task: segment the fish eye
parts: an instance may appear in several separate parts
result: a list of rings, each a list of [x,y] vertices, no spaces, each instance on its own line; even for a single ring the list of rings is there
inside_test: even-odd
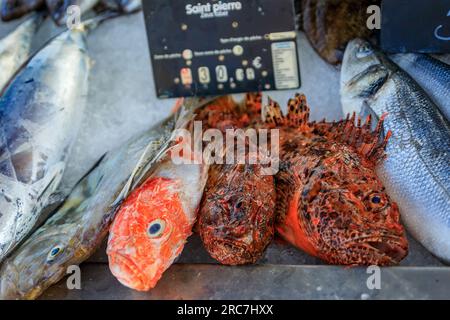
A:
[[[373,202],[371,203],[378,204],[381,202],[381,198],[378,196],[373,196],[371,200]]]
[[[47,259],[47,261],[53,261],[63,250],[63,249],[60,245],[53,247],[48,254]]]
[[[364,45],[360,47],[359,47],[356,54],[356,57],[360,59],[364,58],[372,54],[373,53],[373,49],[368,45]]]
[[[166,222],[160,219],[159,219],[152,221],[149,225],[148,230],[148,234],[150,238],[156,238],[161,236],[165,229],[166,223]]]
[[[387,203],[387,199],[383,194],[377,193],[373,193],[367,198],[366,199],[367,206],[376,212],[383,209],[386,205]]]

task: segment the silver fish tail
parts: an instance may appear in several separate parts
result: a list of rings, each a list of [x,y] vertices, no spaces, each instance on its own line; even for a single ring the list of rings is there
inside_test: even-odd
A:
[[[9,81],[25,62],[26,62],[30,55],[32,39],[43,19],[42,14],[36,14],[18,26],[14,31],[4,38],[0,40],[0,94]]]

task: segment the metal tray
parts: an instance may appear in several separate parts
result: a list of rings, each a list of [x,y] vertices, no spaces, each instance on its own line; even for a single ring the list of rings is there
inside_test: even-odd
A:
[[[255,266],[235,267],[218,266],[205,251],[198,236],[193,234],[178,261],[164,275],[157,287],[148,293],[139,293],[124,287],[109,273],[104,245],[91,259],[81,265],[82,290],[67,290],[65,280],[47,290],[41,299],[430,299],[450,299],[450,268],[445,266],[424,249],[420,244],[411,239],[409,256],[397,267],[381,268],[381,290],[369,290],[366,284],[369,275],[364,268],[346,268],[325,265],[320,261],[301,252],[277,239],[270,246],[262,259]],[[133,135],[168,115],[174,100],[156,100],[142,13],[108,21],[91,34],[88,39],[93,65],[88,103],[88,112],[66,173],[62,188],[70,189],[83,173],[108,149],[121,144]],[[299,33],[302,86],[300,90],[306,94],[312,109],[312,118],[319,120],[325,117],[330,120],[342,118],[339,93],[339,70],[323,62],[313,51],[302,33]],[[48,21],[38,34],[34,47],[39,48],[50,36],[60,32]],[[283,104],[294,92],[280,91],[267,94]],[[0,38],[8,34],[20,21],[0,24]],[[125,115],[136,114],[134,118]]]

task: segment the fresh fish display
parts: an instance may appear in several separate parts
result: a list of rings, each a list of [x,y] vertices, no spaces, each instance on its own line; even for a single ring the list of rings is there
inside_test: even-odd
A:
[[[81,180],[59,210],[6,260],[0,272],[0,299],[33,299],[38,297],[44,290],[64,277],[69,266],[79,264],[88,258],[98,247],[106,236],[117,209],[121,202],[132,189],[134,181],[146,172],[150,168],[159,152],[169,140],[175,125],[174,116],[136,138],[132,139],[122,147],[108,153],[85,178]]]
[[[393,56],[393,61],[409,74],[426,92],[433,100],[449,122],[450,120],[450,65],[444,63],[428,55],[422,54],[399,54]]]
[[[437,107],[417,83],[384,55],[364,40],[356,39],[349,43],[343,60],[341,89],[344,112],[354,111],[366,114],[371,114],[379,118],[388,113],[383,126],[385,130],[392,130],[393,134],[387,149],[388,158],[377,167],[378,173],[388,192],[399,205],[403,220],[409,232],[431,252],[446,262],[450,262],[450,126]]]
[[[45,0],[4,0],[1,4],[1,19],[4,21],[8,21],[16,19],[21,17],[31,12],[36,10],[41,9],[45,6]]]
[[[328,62],[335,65],[341,62],[344,52],[346,44],[355,37],[368,38],[373,35],[373,31],[367,27],[367,22],[368,16],[366,12],[369,5],[380,5],[381,1],[377,0],[301,0],[301,9],[302,27],[306,34],[308,39],[314,48],[321,57]]]
[[[43,19],[41,14],[36,14],[17,27],[14,31],[4,38],[0,40],[0,94],[10,80],[25,62],[26,62],[30,55],[32,39]]]
[[[174,163],[170,153],[180,144],[176,143],[163,155],[163,160],[152,169],[142,186],[133,191],[120,208],[110,231],[107,250],[111,272],[122,284],[130,288],[141,291],[148,291],[155,286],[163,274],[173,263],[176,258],[180,255],[196,221],[198,208],[206,181],[209,165],[189,163]],[[191,124],[187,123],[185,128],[192,128]]]
[[[202,201],[199,216],[199,232],[205,248],[213,258],[223,264],[236,265],[254,263],[261,257],[274,235],[275,209],[275,202],[276,196],[273,175],[264,175],[262,164],[237,164],[216,164],[212,165]],[[207,127],[219,128],[224,134],[226,129],[238,129],[250,124],[250,121],[254,127],[260,118],[261,102],[261,96],[248,94],[244,111],[235,103],[231,97],[220,98],[211,109],[219,112],[218,116],[209,110],[207,117],[196,119],[201,119]],[[226,152],[235,152],[235,148],[230,149],[227,145],[223,158],[226,159]],[[249,149],[248,143],[245,147]],[[247,153],[248,158],[251,153]]]
[[[382,120],[378,124],[376,131],[372,133],[370,116],[362,126],[360,119],[355,125],[355,117],[335,123],[322,123],[309,122],[310,111],[304,96],[298,95],[288,103],[288,115],[284,117],[278,104],[272,101],[266,110],[265,119],[270,128],[280,128],[280,172],[275,176],[277,196],[277,216],[276,231],[288,242],[308,253],[332,264],[349,265],[388,265],[397,264],[407,255],[408,245],[396,203],[391,200],[375,172],[375,165],[383,159],[385,146],[391,133],[384,139],[380,139]]]
[[[88,87],[90,64],[85,39],[88,24],[76,29],[64,32],[52,40],[29,61],[8,85],[0,100],[0,261],[29,233],[35,224],[43,208],[47,206],[61,179],[71,147],[77,134],[83,114]]]

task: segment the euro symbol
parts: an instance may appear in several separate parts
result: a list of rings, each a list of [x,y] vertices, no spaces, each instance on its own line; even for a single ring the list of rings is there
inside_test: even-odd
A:
[[[450,41],[450,36],[445,37],[440,34],[440,31],[443,27],[443,25],[439,25],[435,30],[434,33],[435,37],[440,40],[446,41]],[[450,10],[447,14],[447,17],[450,17]]]

